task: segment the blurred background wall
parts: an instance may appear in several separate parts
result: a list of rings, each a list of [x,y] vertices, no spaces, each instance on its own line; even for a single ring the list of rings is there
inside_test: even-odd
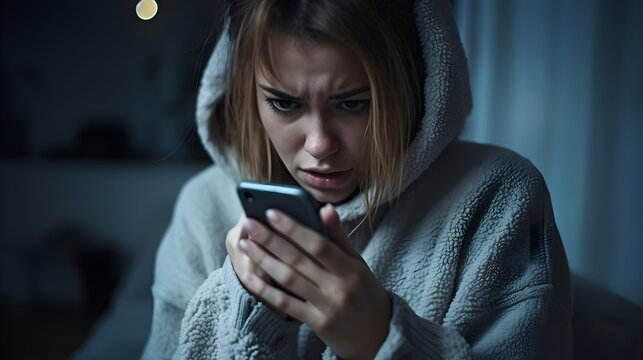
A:
[[[202,65],[206,62],[217,33],[221,1],[159,0],[159,11],[152,20],[142,21],[134,13],[138,0],[118,1],[41,0],[25,1],[2,0],[0,41],[2,85],[0,135],[0,359],[66,359],[85,341],[89,341],[77,358],[94,359],[135,359],[144,345],[151,317],[151,285],[154,251],[168,223],[181,184],[210,163],[193,128],[195,97]]]
[[[76,359],[136,359],[147,336],[151,314],[150,287],[154,252],[169,220],[176,195],[185,180],[209,164],[192,126],[198,78],[215,40],[222,0],[158,0],[159,12],[154,19],[144,22],[135,16],[136,0],[119,1],[35,0],[29,2],[2,0],[0,44],[2,85],[0,133],[0,359],[66,358],[76,350]],[[462,137],[506,146],[529,158],[542,172],[550,189],[557,221],[573,271],[583,275],[638,304],[643,304],[642,238],[638,227],[643,213],[642,110],[642,9],[639,0],[582,0],[501,1],[452,0],[469,61],[475,106]]]
[[[643,2],[636,0],[512,0],[455,0],[455,13],[469,62],[474,103],[473,113],[467,121],[463,138],[505,146],[530,159],[542,173],[549,187],[557,222],[572,271],[593,280],[639,305],[643,305],[643,234],[640,226],[643,219],[643,52]]]

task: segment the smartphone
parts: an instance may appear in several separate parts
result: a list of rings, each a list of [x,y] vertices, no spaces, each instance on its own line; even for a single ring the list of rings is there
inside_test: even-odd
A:
[[[237,187],[238,195],[248,218],[252,218],[262,223],[267,226],[271,227],[265,216],[267,209],[274,209],[282,211],[303,225],[319,233],[329,239],[331,239],[319,215],[319,210],[324,204],[317,201],[307,192],[302,188],[298,186],[267,183],[251,181],[241,181]]]

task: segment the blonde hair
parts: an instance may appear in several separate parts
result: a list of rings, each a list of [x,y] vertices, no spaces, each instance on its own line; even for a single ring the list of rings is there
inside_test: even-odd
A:
[[[274,76],[274,69],[269,46],[270,35],[276,31],[281,31],[307,42],[332,42],[352,50],[364,67],[370,83],[371,99],[368,124],[365,134],[367,165],[360,181],[359,189],[365,199],[366,211],[365,219],[370,219],[380,204],[395,199],[401,191],[406,151],[422,111],[421,105],[423,68],[414,22],[412,1],[380,1],[378,6],[375,1],[361,0],[313,1],[306,0],[244,0],[232,2],[229,9],[230,19],[230,35],[232,47],[229,59],[225,94],[222,111],[223,119],[212,132],[215,143],[227,145],[233,150],[244,176],[256,180],[278,182],[293,182],[262,127],[258,113],[255,88],[255,73],[260,69]]]

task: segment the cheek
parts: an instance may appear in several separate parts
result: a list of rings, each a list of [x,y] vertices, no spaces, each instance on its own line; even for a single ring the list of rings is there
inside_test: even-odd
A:
[[[274,145],[275,140],[275,136],[279,134],[278,125],[274,118],[274,114],[268,110],[259,105],[259,111],[258,111],[263,128],[266,133]]]
[[[266,132],[277,152],[283,160],[287,157],[290,157],[296,151],[298,138],[296,128],[293,126],[288,126],[275,117],[277,116],[268,110],[267,113],[260,112],[261,119],[264,129]]]
[[[364,134],[366,130],[366,121],[359,123],[352,127],[343,129],[342,131],[344,139],[343,142],[354,159],[361,162],[364,160],[366,151],[365,147],[366,143],[365,139]]]

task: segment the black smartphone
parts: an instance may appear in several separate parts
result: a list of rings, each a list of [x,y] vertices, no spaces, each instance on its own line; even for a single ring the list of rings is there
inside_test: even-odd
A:
[[[247,216],[261,222],[265,225],[271,227],[266,219],[265,214],[268,209],[274,209],[282,211],[300,223],[330,239],[329,235],[319,215],[319,210],[324,204],[317,201],[307,192],[302,188],[298,186],[267,183],[251,181],[241,181],[237,187],[238,195]]]

